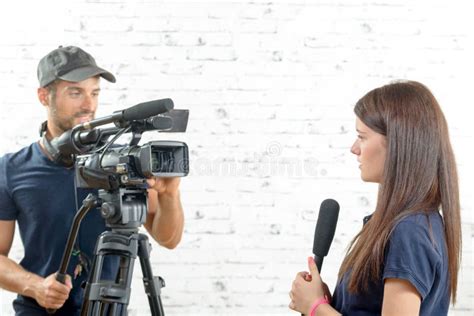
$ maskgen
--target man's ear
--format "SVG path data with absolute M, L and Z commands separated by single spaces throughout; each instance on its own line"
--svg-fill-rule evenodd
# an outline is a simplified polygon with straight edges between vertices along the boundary
M 49 106 L 49 95 L 50 91 L 47 89 L 43 87 L 39 87 L 37 91 L 38 98 L 41 104 L 45 106 Z

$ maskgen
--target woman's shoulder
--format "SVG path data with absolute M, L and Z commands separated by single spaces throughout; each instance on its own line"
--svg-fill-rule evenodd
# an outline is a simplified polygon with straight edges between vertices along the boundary
M 431 249 L 440 255 L 443 251 L 438 246 L 444 244 L 444 227 L 442 217 L 436 209 L 432 211 L 424 212 L 416 212 L 405 216 L 398 221 L 395 225 L 390 236 L 391 244 L 404 244 L 410 247 L 419 249 L 424 247 Z
M 392 232 L 388 246 L 386 249 L 384 261 L 384 278 L 394 278 L 407 280 L 413 285 L 424 299 L 428 296 L 433 285 L 433 280 L 440 276 L 445 280 L 447 254 L 444 239 L 444 232 L 442 226 L 442 218 L 436 210 L 432 212 L 418 212 L 405 216 L 398 221 Z
M 440 214 L 437 210 L 431 210 L 429 211 L 420 211 L 411 213 L 404 216 L 397 221 L 394 226 L 394 230 L 409 230 L 417 228 L 426 229 L 431 230 L 435 224 L 435 226 L 442 225 L 442 218 Z

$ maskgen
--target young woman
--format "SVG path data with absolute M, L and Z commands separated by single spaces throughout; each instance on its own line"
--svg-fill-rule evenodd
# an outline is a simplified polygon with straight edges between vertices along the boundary
M 355 106 L 357 138 L 350 151 L 358 157 L 362 181 L 379 183 L 378 197 L 375 210 L 351 243 L 339 271 L 337 286 L 331 299 L 312 259 L 308 258 L 309 272 L 298 273 L 292 285 L 289 308 L 310 316 L 339 315 L 447 315 L 450 303 L 456 300 L 458 270 L 460 262 L 461 242 L 460 210 L 457 173 L 446 121 L 438 103 L 428 88 L 417 82 L 405 81 L 394 83 L 372 90 L 359 100 Z

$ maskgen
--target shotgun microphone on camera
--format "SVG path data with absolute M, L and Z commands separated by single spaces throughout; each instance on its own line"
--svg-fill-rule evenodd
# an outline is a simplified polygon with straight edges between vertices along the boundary
M 140 103 L 124 110 L 117 111 L 110 115 L 83 123 L 75 127 L 76 130 L 87 130 L 103 125 L 114 122 L 124 121 L 128 122 L 145 119 L 160 114 L 167 112 L 173 108 L 174 104 L 172 100 L 168 98 L 164 99 L 156 100 Z

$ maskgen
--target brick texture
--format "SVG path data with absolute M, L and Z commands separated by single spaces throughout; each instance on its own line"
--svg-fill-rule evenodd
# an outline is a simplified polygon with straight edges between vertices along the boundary
M 16 150 L 38 139 L 37 130 L 46 113 L 36 98 L 36 66 L 39 58 L 58 45 L 78 45 L 92 53 L 101 65 L 117 75 L 117 84 L 104 83 L 98 117 L 143 101 L 168 97 L 173 98 L 176 108 L 190 109 L 188 131 L 184 134 L 147 133 L 145 140 L 172 139 L 186 141 L 190 148 L 191 174 L 182 180 L 182 196 L 186 219 L 184 236 L 179 248 L 170 251 L 153 244 L 152 261 L 154 272 L 167 280 L 161 296 L 167 315 L 297 315 L 288 308 L 288 293 L 295 273 L 306 269 L 306 256 L 310 255 L 315 222 L 321 201 L 330 196 L 341 203 L 341 214 L 334 242 L 323 267 L 322 276 L 332 289 L 335 284 L 337 271 L 348 243 L 360 228 L 361 218 L 374 208 L 377 187 L 360 181 L 356 160 L 348 150 L 355 138 L 353 103 L 369 90 L 397 78 L 418 80 L 430 87 L 442 106 L 449 123 L 460 175 L 463 224 L 463 255 L 458 302 L 449 312 L 456 316 L 473 314 L 473 239 L 474 233 L 472 163 L 469 153 L 474 142 L 471 112 L 474 41 L 474 26 L 467 1 L 420 1 L 398 0 L 363 1 L 283 0 L 261 1 L 170 1 L 80 0 L 70 2 L 48 0 L 39 2 L 16 1 L 0 9 L 0 136 L 0 154 Z M 140 280 L 141 270 L 136 268 L 129 315 L 149 315 L 148 303 Z M 13 294 L 0 289 L 0 315 L 13 315 L 11 305 Z M 17 235 L 9 256 L 20 261 L 23 249 Z

